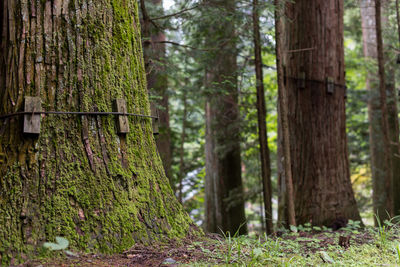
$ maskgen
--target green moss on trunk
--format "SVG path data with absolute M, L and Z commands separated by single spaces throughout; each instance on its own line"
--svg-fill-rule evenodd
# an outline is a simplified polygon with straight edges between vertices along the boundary
M 65 236 L 75 248 L 88 251 L 93 250 L 109 253 L 120 252 L 136 243 L 183 237 L 190 232 L 191 221 L 176 200 L 166 178 L 155 146 L 150 119 L 129 117 L 130 131 L 126 136 L 116 135 L 115 117 L 75 116 L 42 116 L 41 132 L 39 137 L 23 135 L 21 124 L 24 117 L 16 117 L 0 122 L 0 196 L 0 262 L 6 264 L 14 257 L 21 259 L 38 251 L 42 242 L 53 239 L 57 236 Z M 126 98 L 128 112 L 150 114 L 140 40 L 140 29 L 136 2 L 129 0 L 79 0 L 31 1 L 18 0 L 3 8 L 10 19 L 5 22 L 11 34 L 0 42 L 1 54 L 5 54 L 0 65 L 0 98 L 3 104 L 0 114 L 22 110 L 24 96 L 40 96 L 44 110 L 77 111 L 112 111 L 112 101 L 117 98 Z

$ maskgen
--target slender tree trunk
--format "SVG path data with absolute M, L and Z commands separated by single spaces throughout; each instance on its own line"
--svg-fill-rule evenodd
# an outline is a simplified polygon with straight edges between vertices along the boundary
M 391 135 L 392 142 L 397 142 L 397 151 L 393 148 L 393 144 L 392 144 L 393 181 L 392 191 L 393 197 L 393 215 L 395 216 L 400 215 L 400 194 L 397 192 L 400 192 L 400 146 L 399 133 L 398 108 L 398 94 L 395 85 L 395 79 L 394 75 L 395 71 L 393 66 L 392 72 L 393 74 L 393 82 L 390 88 L 391 100 L 389 103 L 389 114 L 391 114 L 389 121 L 390 128 L 394 121 L 394 124 L 396 131 L 390 131 L 394 134 Z M 396 15 L 398 35 L 398 41 L 400 44 L 400 21 L 399 6 L 399 2 L 400 1 L 396 0 L 395 6 L 396 10 Z M 400 58 L 399 53 L 396 57 Z M 398 62 L 395 63 L 399 64 Z M 390 3 L 390 1 L 387 2 Z
M 379 80 L 376 65 L 368 70 L 366 84 L 370 94 L 368 104 L 368 108 L 370 137 L 370 145 L 371 165 L 373 184 L 373 195 L 374 213 L 377 213 L 383 219 L 388 218 L 386 210 L 387 211 L 391 209 L 388 195 L 391 190 L 386 183 L 387 172 L 388 172 L 385 153 L 384 130 L 382 127 L 382 120 L 380 100 L 380 93 Z M 360 3 L 360 8 L 362 23 L 364 55 L 367 59 L 373 60 L 374 62 L 378 59 L 377 46 L 376 24 L 375 11 L 375 0 L 365 0 Z
M 10 263 L 12 257 L 20 259 L 37 251 L 44 241 L 53 241 L 55 236 L 65 236 L 74 248 L 84 251 L 120 252 L 137 243 L 183 236 L 190 230 L 190 219 L 179 204 L 170 188 L 156 151 L 150 119 L 128 116 L 130 132 L 124 135 L 117 135 L 115 117 L 108 116 L 42 115 L 40 135 L 23 135 L 22 130 L 23 116 L 0 119 L 0 265 Z M 41 1 L 14 0 L 1 2 L 0 53 L 0 115 L 23 111 L 25 96 L 39 97 L 44 111 L 112 111 L 112 101 L 117 98 L 125 98 L 127 105 L 127 111 L 142 114 L 150 114 L 141 46 L 137 2 L 128 0 L 93 1 L 89 0 L 63 0 Z
M 285 187 L 286 191 L 285 198 L 285 202 L 287 205 L 287 216 L 288 224 L 291 225 L 296 226 L 296 216 L 294 202 L 294 194 L 291 162 L 290 139 L 290 135 L 288 117 L 288 101 L 287 94 L 284 82 L 284 71 L 283 67 L 284 57 L 282 52 L 283 44 L 283 31 L 284 9 L 284 5 L 285 1 L 275 0 L 275 17 L 276 51 L 276 59 L 278 83 L 278 102 L 280 114 L 280 120 L 283 138 L 283 149 L 284 165 Z
M 396 15 L 397 26 L 398 34 L 398 40 L 400 43 L 400 21 L 399 6 L 399 0 L 397 0 L 395 1 Z
M 293 174 L 293 180 L 296 217 L 296 221 L 299 225 L 310 221 L 315 225 L 329 225 L 338 219 L 347 219 L 360 220 L 359 214 L 351 185 L 347 149 L 345 106 L 345 82 L 343 32 L 343 0 L 300 0 L 293 3 L 285 3 L 285 14 L 288 21 L 284 24 L 285 30 L 281 40 L 278 36 L 277 42 L 282 41 L 282 45 L 277 47 L 284 47 L 286 51 L 277 54 L 277 58 L 283 61 L 277 63 L 277 67 L 286 66 L 280 70 L 282 80 L 277 80 L 280 86 L 284 85 L 285 90 L 280 90 L 281 93 L 287 92 L 287 96 L 282 98 L 287 99 L 287 103 L 280 106 L 282 125 L 283 137 L 287 136 L 284 131 L 288 128 L 291 157 L 291 164 L 285 168 L 285 171 L 291 167 Z M 288 108 L 288 127 L 284 123 L 285 115 L 284 108 Z
M 266 117 L 266 111 L 265 94 L 263 80 L 262 62 L 260 34 L 259 21 L 258 0 L 253 0 L 253 28 L 254 42 L 255 64 L 256 79 L 257 101 L 258 127 L 260 148 L 260 155 L 261 169 L 263 188 L 264 209 L 265 217 L 266 233 L 270 235 L 273 231 L 272 210 L 271 197 L 272 199 L 271 177 L 270 156 L 268 144 Z
M 145 4 L 146 0 L 141 0 L 142 26 L 142 33 L 144 56 L 145 65 L 147 80 L 147 85 L 150 95 L 155 96 L 158 107 L 159 125 L 159 134 L 156 139 L 157 148 L 163 163 L 166 175 L 169 179 L 171 187 L 174 189 L 174 184 L 171 171 L 172 159 L 171 138 L 171 134 L 169 122 L 169 108 L 168 81 L 165 68 L 166 58 L 166 50 L 165 43 L 161 43 L 165 40 L 165 35 L 160 29 L 155 27 L 150 20 L 151 15 L 155 17 L 163 14 L 162 0 L 150 0 L 154 10 L 148 10 Z
M 179 191 L 178 198 L 180 202 L 181 203 L 182 203 L 183 195 L 183 191 L 182 193 L 183 187 L 183 181 L 185 174 L 185 170 L 184 151 L 184 147 L 186 134 L 187 114 L 187 94 L 185 90 L 183 93 L 182 101 L 183 99 L 183 108 L 182 127 L 180 149 L 180 156 L 179 177 Z
M 385 171 L 384 188 L 388 189 L 387 194 L 386 200 L 384 204 L 386 208 L 385 214 L 386 212 L 389 215 L 378 213 L 379 217 L 385 217 L 393 215 L 393 203 L 390 187 L 391 189 L 393 176 L 392 171 L 392 166 L 391 149 L 389 131 L 388 112 L 387 107 L 386 78 L 384 64 L 383 39 L 382 35 L 381 4 L 381 0 L 375 0 L 375 23 L 376 29 L 377 51 L 378 66 L 380 101 L 381 124 L 383 136 L 385 167 L 386 173 Z
M 400 134 L 398 112 L 398 97 L 395 85 L 395 69 L 396 67 L 394 62 L 390 62 L 389 57 L 390 59 L 391 48 L 383 41 L 384 62 L 388 62 L 385 66 L 385 83 L 387 104 L 389 140 L 391 163 L 391 186 L 392 190 L 390 191 L 392 202 L 392 216 L 396 215 L 400 215 L 400 194 L 398 193 L 400 189 L 400 147 L 399 136 Z M 381 18 L 382 23 L 381 27 L 391 27 L 388 17 L 393 13 L 390 9 L 392 2 L 391 0 L 383 0 L 381 8 L 382 13 Z
M 205 204 L 206 212 L 205 229 L 210 232 L 230 232 L 234 234 L 240 227 L 239 234 L 247 233 L 246 221 L 244 207 L 243 188 L 241 174 L 240 139 L 240 126 L 238 102 L 237 77 L 237 51 L 235 39 L 235 25 L 234 21 L 235 5 L 235 0 L 226 0 L 220 1 L 212 0 L 210 4 L 214 11 L 221 12 L 221 20 L 219 24 L 213 24 L 209 31 L 215 35 L 207 36 L 206 42 L 210 47 L 215 45 L 212 38 L 220 44 L 220 49 L 211 51 L 207 62 L 206 85 L 211 93 L 207 96 L 206 111 L 206 191 Z
M 397 95 L 395 85 L 395 77 L 394 75 L 395 71 L 393 66 L 388 64 L 387 68 L 388 68 L 386 79 L 387 97 L 388 121 L 390 148 L 390 154 L 392 167 L 391 169 L 392 174 L 391 187 L 392 189 L 390 193 L 392 198 L 392 215 L 390 216 L 400 215 L 400 157 L 399 134 L 398 107 Z

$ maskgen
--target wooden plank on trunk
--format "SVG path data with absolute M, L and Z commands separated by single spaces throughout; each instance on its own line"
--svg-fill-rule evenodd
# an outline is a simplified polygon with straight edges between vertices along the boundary
M 32 97 L 28 96 L 26 97 L 25 98 L 25 104 L 24 111 L 31 112 L 33 113 L 31 114 L 25 114 L 24 117 L 24 122 L 23 131 L 24 133 L 35 134 L 39 134 L 40 132 L 40 124 L 41 124 L 40 120 L 41 116 L 39 113 L 34 113 L 36 112 L 40 112 L 41 110 L 41 99 L 38 97 Z
M 118 115 L 117 118 L 117 132 L 120 134 L 125 134 L 129 132 L 129 121 L 127 116 L 125 115 Z M 115 104 L 116 112 L 124 113 L 128 113 L 127 112 L 126 102 L 125 99 L 120 98 L 115 100 Z

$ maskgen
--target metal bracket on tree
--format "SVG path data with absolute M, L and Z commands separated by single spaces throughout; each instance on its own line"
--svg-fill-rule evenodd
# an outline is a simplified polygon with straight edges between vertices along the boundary
M 153 118 L 153 134 L 156 135 L 158 134 L 158 112 L 155 106 L 151 102 L 151 111 L 152 115 L 137 114 L 133 113 L 128 113 L 126 107 L 126 103 L 124 99 L 116 99 L 115 104 L 117 111 L 115 112 L 83 112 L 61 111 L 41 111 L 41 102 L 40 97 L 36 97 L 26 96 L 25 101 L 24 111 L 1 115 L 0 114 L 0 119 L 5 119 L 13 117 L 18 116 L 24 115 L 24 120 L 23 133 L 32 134 L 39 134 L 40 132 L 41 114 L 52 115 L 82 115 L 103 116 L 114 115 L 118 116 L 117 125 L 118 133 L 124 134 L 129 132 L 129 122 L 126 116 L 132 116 L 144 118 Z

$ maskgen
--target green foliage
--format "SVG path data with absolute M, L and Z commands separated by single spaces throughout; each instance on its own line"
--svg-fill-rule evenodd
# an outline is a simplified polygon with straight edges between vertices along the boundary
M 56 243 L 49 242 L 45 242 L 42 246 L 51 250 L 65 250 L 69 245 L 69 241 L 66 239 L 62 237 L 57 236 L 56 239 Z
M 75 257 L 79 256 L 75 253 L 67 249 L 69 245 L 69 241 L 65 238 L 57 236 L 55 239 L 56 239 L 56 243 L 49 242 L 45 242 L 43 245 L 43 247 L 52 251 L 59 251 L 57 250 L 63 251 L 66 255 L 74 257 Z
M 398 261 L 400 264 L 400 244 L 397 244 L 395 248 L 396 254 L 397 252 Z
M 346 226 L 346 227 L 343 228 L 343 230 L 350 232 L 354 234 L 358 234 L 360 229 L 361 229 L 361 223 L 362 222 L 358 221 L 349 220 Z
M 389 245 L 389 240 L 393 238 L 398 232 L 399 229 L 397 221 L 399 217 L 398 216 L 394 217 L 389 220 L 385 220 L 382 222 L 378 214 L 375 214 L 376 222 L 377 226 L 375 230 L 376 232 L 376 241 L 378 246 L 382 249 L 386 249 Z
M 398 232 L 393 232 L 392 238 L 387 240 L 387 246 L 382 248 L 375 245 L 371 240 L 378 237 L 378 229 L 373 228 L 369 228 L 365 230 L 360 229 L 360 233 L 351 235 L 352 241 L 349 248 L 345 249 L 338 245 L 339 236 L 343 235 L 343 231 L 338 231 L 334 232 L 328 231 L 321 232 L 307 237 L 303 237 L 298 233 L 285 233 L 280 237 L 268 237 L 265 235 L 261 237 L 254 237 L 242 236 L 232 237 L 228 234 L 221 240 L 216 240 L 203 243 L 201 242 L 196 243 L 196 246 L 200 246 L 207 256 L 208 260 L 203 262 L 190 263 L 189 266 L 207 266 L 211 265 L 216 266 L 321 266 L 327 264 L 331 264 L 335 266 L 363 266 L 392 265 L 400 261 L 400 246 L 396 239 L 399 238 Z M 327 240 L 332 243 L 327 245 Z M 357 225 L 354 221 L 352 225 Z

